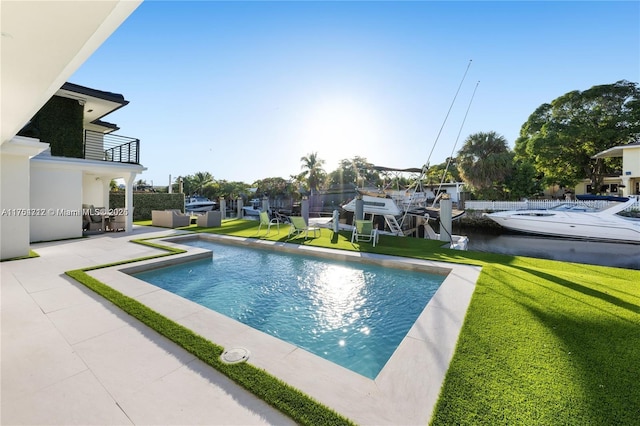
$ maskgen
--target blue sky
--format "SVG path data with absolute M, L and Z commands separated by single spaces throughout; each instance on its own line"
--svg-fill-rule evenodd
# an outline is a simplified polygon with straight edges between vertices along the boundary
M 462 146 L 466 137 L 476 132 L 497 131 L 513 146 L 523 123 L 536 108 L 570 91 L 623 80 L 640 81 L 640 2 L 613 2 L 482 2 L 337 2 L 189 2 L 145 1 L 68 81 L 96 89 L 122 93 L 131 104 L 103 118 L 122 127 L 118 134 L 141 139 L 141 162 L 149 169 L 139 177 L 158 185 L 167 185 L 170 178 L 208 170 L 216 179 L 248 182 L 269 177 L 288 177 L 301 171 L 301 157 L 313 152 L 326 161 L 324 170 L 333 171 L 340 160 L 360 156 L 377 165 L 402 168 L 422 166 L 430 157 L 430 164 L 440 163 Z M 445 118 L 468 66 L 468 71 L 445 124 Z

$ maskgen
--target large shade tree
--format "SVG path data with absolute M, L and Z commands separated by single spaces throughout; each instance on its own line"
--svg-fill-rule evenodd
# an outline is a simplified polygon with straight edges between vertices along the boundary
M 571 91 L 547 104 L 540 105 L 521 128 L 520 136 L 515 143 L 516 158 L 531 162 L 539 174 L 543 175 L 545 185 L 556 184 L 572 188 L 580 179 L 591 178 L 594 190 L 600 188 L 606 174 L 620 171 L 620 159 L 592 159 L 593 155 L 612 147 L 640 141 L 640 90 L 637 83 L 622 80 L 612 84 L 595 86 L 585 91 Z
M 364 157 L 355 156 L 354 158 L 341 160 L 337 169 L 329 173 L 327 177 L 327 183 L 329 186 L 333 186 L 349 184 L 353 184 L 359 187 L 370 185 L 375 185 L 379 184 L 380 176 L 378 172 L 374 169 L 374 165 L 370 163 Z
M 513 170 L 512 162 L 513 156 L 504 137 L 495 132 L 481 132 L 470 135 L 465 141 L 464 145 L 458 152 L 456 160 L 458 170 L 465 183 L 472 188 L 475 195 L 479 197 L 491 199 L 502 198 L 505 180 L 510 176 Z

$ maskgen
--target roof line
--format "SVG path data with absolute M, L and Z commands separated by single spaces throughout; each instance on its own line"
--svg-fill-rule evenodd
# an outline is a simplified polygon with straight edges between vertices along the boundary
M 82 86 L 72 83 L 67 82 L 60 88 L 62 89 L 81 94 L 105 100 L 121 104 L 122 106 L 126 105 L 130 102 L 124 99 L 124 95 L 110 92 L 102 91 Z

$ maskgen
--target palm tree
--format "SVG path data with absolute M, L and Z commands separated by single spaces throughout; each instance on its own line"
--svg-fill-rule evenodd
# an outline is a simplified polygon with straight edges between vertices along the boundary
M 208 172 L 198 172 L 193 175 L 192 180 L 193 189 L 199 194 L 203 194 L 203 189 L 209 184 L 211 184 L 214 180 L 213 176 Z
M 319 184 L 325 179 L 325 172 L 322 167 L 325 161 L 317 157 L 317 152 L 313 152 L 301 158 L 303 172 L 301 173 L 301 177 L 305 177 L 312 196 L 317 191 Z
M 512 164 L 513 154 L 510 150 L 506 140 L 503 136 L 492 131 L 487 133 L 481 132 L 470 135 L 466 140 L 464 145 L 460 150 L 456 159 L 459 172 L 464 181 L 475 189 L 477 194 L 494 198 L 498 193 L 496 187 L 501 186 L 512 171 Z

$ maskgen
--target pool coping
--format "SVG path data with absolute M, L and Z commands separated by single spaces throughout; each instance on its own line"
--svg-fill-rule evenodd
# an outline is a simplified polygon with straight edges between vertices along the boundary
M 428 424 L 439 394 L 481 267 L 307 246 L 295 244 L 211 234 L 189 234 L 159 239 L 165 245 L 185 249 L 186 253 L 90 271 L 90 275 L 141 303 L 227 349 L 235 347 L 247 348 L 251 354 L 248 362 L 293 386 L 359 424 Z M 380 264 L 384 266 L 426 270 L 433 273 L 449 274 L 377 377 L 372 380 L 297 347 L 181 297 L 135 278 L 129 274 L 168 265 L 209 257 L 211 251 L 179 244 L 182 240 L 198 238 L 336 259 Z

